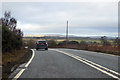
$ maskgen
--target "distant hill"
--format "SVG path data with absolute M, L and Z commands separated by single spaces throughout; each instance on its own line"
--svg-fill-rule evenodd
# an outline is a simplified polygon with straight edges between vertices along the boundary
M 25 35 L 24 38 L 31 38 L 44 39 L 65 39 L 67 37 L 65 35 L 61 35 L 57 34 L 58 35 L 52 34 L 48 35 L 50 34 L 46 35 Z M 69 35 L 69 39 L 80 40 L 86 40 L 84 39 L 89 40 L 97 40 L 101 38 L 103 36 L 97 36 L 83 37 L 79 36 Z M 109 39 L 115 39 L 115 37 L 106 37 Z

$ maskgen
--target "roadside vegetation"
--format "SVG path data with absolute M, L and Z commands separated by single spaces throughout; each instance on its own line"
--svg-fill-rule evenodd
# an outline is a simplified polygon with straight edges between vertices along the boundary
M 65 47 L 67 48 L 71 48 L 83 50 L 87 50 L 92 51 L 105 53 L 109 54 L 120 55 L 120 50 L 119 52 L 120 46 L 120 39 L 118 38 L 112 40 L 108 40 L 106 36 L 104 36 L 100 38 L 99 42 L 97 41 L 83 41 L 85 40 L 78 42 L 78 44 L 73 44 L 75 43 L 72 44 L 67 43 L 69 44 Z M 64 46 L 66 45 L 63 45 L 60 47 Z M 77 43 L 77 41 L 75 42 Z
M 82 40 L 80 42 L 76 41 L 69 41 L 66 47 L 65 42 L 65 41 L 60 42 L 58 45 L 58 47 L 63 47 L 75 49 L 84 50 L 92 51 L 96 52 L 100 52 L 109 54 L 120 55 L 120 49 L 119 51 L 120 47 L 120 39 L 118 38 L 112 40 L 108 40 L 106 36 L 104 36 L 100 38 L 101 39 L 96 41 L 88 40 L 90 41 Z
M 29 49 L 25 49 L 25 45 L 23 41 L 23 31 L 22 33 L 21 29 L 17 29 L 16 26 L 17 28 L 17 20 L 13 17 L 12 17 L 10 12 L 5 12 L 4 17 L 0 19 L 0 25 L 1 25 L 0 27 L 2 27 L 2 65 L 1 63 L 2 67 L 2 78 L 3 80 L 9 77 L 10 73 L 11 73 L 21 64 L 27 61 L 31 56 L 31 51 Z
M 48 43 L 48 47 L 51 48 L 69 48 L 74 49 L 85 50 L 97 52 L 102 52 L 103 53 L 116 55 L 120 55 L 120 40 L 117 36 L 116 39 L 108 39 L 108 37 L 104 36 L 96 40 L 90 40 L 86 39 L 78 40 L 74 40 L 70 39 L 67 43 L 67 47 L 66 44 L 66 43 L 65 39 L 46 39 Z M 36 41 L 41 39 L 29 38 L 24 38 L 24 41 L 27 41 L 25 42 L 33 40 L 32 41 L 34 45 Z

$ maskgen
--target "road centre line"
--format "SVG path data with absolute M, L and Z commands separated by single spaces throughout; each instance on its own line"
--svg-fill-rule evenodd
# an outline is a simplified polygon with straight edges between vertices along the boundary
M 95 65 L 106 70 L 109 71 L 117 75 L 120 75 L 120 73 L 117 72 L 112 70 L 105 67 L 104 67 L 100 65 L 95 63 L 95 62 L 92 62 L 93 61 L 88 60 L 79 56 L 76 56 L 77 57 L 81 59 L 82 59 L 94 65 Z M 69 55 L 69 54 L 68 54 Z M 75 55 L 74 56 L 75 56 Z
M 117 72 L 112 70 L 100 65 L 88 60 L 80 57 L 79 56 L 75 56 L 86 61 L 92 64 L 104 69 L 113 73 L 117 75 L 120 75 L 120 73 Z
M 100 65 L 84 58 L 81 58 L 81 57 L 62 51 L 56 49 L 50 49 L 67 55 L 74 58 L 74 59 L 76 59 L 110 76 L 117 79 L 120 80 L 120 78 L 118 76 L 116 76 L 108 72 L 107 71 L 113 72 L 111 72 L 118 75 L 120 75 L 119 73 L 109 69 Z M 105 69 L 105 70 L 102 70 L 102 69 Z M 105 70 L 107 70 L 106 72 Z M 99 68 L 99 67 L 101 67 Z M 101 68 L 103 68 L 101 69 Z M 96 66 L 95 66 L 96 65 Z

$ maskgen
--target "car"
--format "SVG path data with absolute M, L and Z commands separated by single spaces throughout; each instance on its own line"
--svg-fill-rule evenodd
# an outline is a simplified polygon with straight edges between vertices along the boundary
M 48 44 L 46 40 L 40 40 L 36 42 L 36 50 L 41 49 L 49 50 L 48 49 Z

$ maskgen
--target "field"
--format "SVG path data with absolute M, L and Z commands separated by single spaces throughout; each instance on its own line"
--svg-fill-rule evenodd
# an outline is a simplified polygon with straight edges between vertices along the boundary
M 82 41 L 89 42 L 87 43 L 92 42 L 101 43 L 101 41 L 99 40 L 94 40 L 82 39 L 81 40 L 79 39 L 80 40 L 74 39 L 69 39 L 69 41 L 76 41 L 80 43 Z M 40 40 L 44 40 L 45 39 L 40 39 L 28 38 L 23 38 L 24 41 L 27 41 L 32 40 L 36 42 L 36 41 Z M 52 39 L 54 40 L 58 43 L 66 40 L 64 39 Z M 113 44 L 113 41 L 111 40 L 107 40 L 112 44 Z M 51 39 L 46 39 L 48 41 Z
M 90 39 L 92 40 L 84 39 L 80 39 L 82 40 L 78 39 L 80 40 L 72 39 L 68 40 L 71 41 L 76 41 L 80 43 L 82 42 L 80 41 L 84 41 L 88 44 L 87 45 L 83 44 L 77 44 L 77 45 L 73 43 L 74 44 L 68 44 L 67 47 L 66 46 L 65 44 L 59 45 L 58 44 L 63 41 L 65 41 L 65 39 L 51 39 L 55 41 L 56 45 L 55 46 L 51 45 L 55 43 L 49 44 L 48 44 L 50 48 L 73 48 L 73 49 L 86 50 L 92 51 L 105 53 L 109 54 L 120 55 L 119 52 L 119 47 L 116 45 L 115 45 L 113 40 L 106 40 L 111 44 L 109 45 L 103 45 L 101 41 L 102 40 L 96 40 Z M 33 44 L 30 45 L 34 47 L 36 42 L 37 41 L 41 39 L 35 39 L 31 38 L 33 39 L 27 38 L 25 38 L 23 39 L 25 43 L 31 43 L 31 40 Z M 51 40 L 49 39 L 45 39 L 49 42 Z

